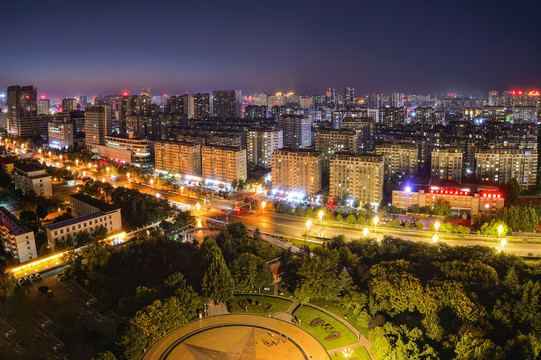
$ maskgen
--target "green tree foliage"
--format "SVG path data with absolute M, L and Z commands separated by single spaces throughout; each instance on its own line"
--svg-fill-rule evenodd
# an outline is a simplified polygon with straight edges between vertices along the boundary
M 423 223 L 419 222 L 415 222 L 417 223 L 415 224 L 417 229 L 420 230 L 422 230 L 424 226 Z
M 456 355 L 455 360 L 468 360 L 472 359 L 481 360 L 490 360 L 494 359 L 496 352 L 496 347 L 494 343 L 488 339 L 478 337 L 471 334 L 467 333 L 462 335 L 456 346 L 455 351 Z
M 245 292 L 257 290 L 272 283 L 274 279 L 271 269 L 264 259 L 249 253 L 244 253 L 237 258 L 233 263 L 232 270 L 233 277 L 235 281 L 237 292 Z
M 13 295 L 15 291 L 16 287 L 16 286 L 7 276 L 3 275 L 4 276 L 0 276 L 0 298 L 5 297 L 9 297 Z
M 48 213 L 48 211 L 46 205 L 42 203 L 41 203 L 36 207 L 36 211 L 35 211 L 37 218 L 41 221 L 47 217 Z
M 121 207 L 124 221 L 130 229 L 140 227 L 143 225 L 158 222 L 172 215 L 173 214 L 173 210 L 166 198 L 159 198 L 146 194 L 141 193 L 137 190 L 119 187 L 113 190 L 110 198 L 114 204 Z
M 503 227 L 503 231 L 501 234 L 502 237 L 507 235 L 510 231 L 510 230 L 506 224 L 502 221 L 497 221 L 496 219 L 492 219 L 491 221 L 483 224 L 480 229 L 480 233 L 484 235 L 487 235 L 498 236 L 498 229 L 501 224 Z
M 505 201 L 505 206 L 508 206 L 515 205 L 517 201 L 520 194 L 520 186 L 518 182 L 515 178 L 513 178 L 501 188 L 504 193 Z
M 353 214 L 349 214 L 346 220 L 348 222 L 346 223 L 353 224 L 354 224 L 356 220 L 354 215 Z
M 451 211 L 451 206 L 449 201 L 442 199 L 438 199 L 434 204 L 434 214 L 438 216 L 444 217 L 448 217 L 450 215 Z
M 110 257 L 110 253 L 106 246 L 99 243 L 96 239 L 93 243 L 84 250 L 84 255 L 86 258 L 86 265 L 87 269 L 91 272 L 96 272 L 104 268 L 108 265 Z
M 99 353 L 90 360 L 117 360 L 116 356 L 110 351 L 105 351 Z
M 306 303 L 311 299 L 335 299 L 338 295 L 340 291 L 340 285 L 336 280 L 338 273 L 338 252 L 331 250 L 321 250 L 316 256 L 312 257 L 308 255 L 303 256 L 301 265 L 298 271 L 298 283 L 295 292 L 295 297 L 299 299 L 302 303 Z
M 533 207 L 518 207 L 513 206 L 501 208 L 496 214 L 495 219 L 498 221 L 502 221 L 510 227 L 512 231 L 516 231 L 535 232 L 538 225 L 539 221 L 538 215 Z
M 19 220 L 26 226 L 30 229 L 37 231 L 38 225 L 38 218 L 35 212 L 33 211 L 27 210 L 23 210 L 19 215 Z
M 223 257 L 222 252 L 213 239 L 209 237 L 206 237 L 203 242 L 201 249 L 203 268 L 202 291 L 203 296 L 215 302 L 226 302 L 232 298 L 234 289 L 234 281 Z
M 396 326 L 388 322 L 381 327 L 377 327 L 369 333 L 372 338 L 376 339 L 371 348 L 371 353 L 374 358 L 378 360 L 390 359 L 399 360 L 423 359 L 430 360 L 434 360 L 439 359 L 438 353 L 427 343 L 421 329 L 417 328 L 410 329 L 405 325 Z

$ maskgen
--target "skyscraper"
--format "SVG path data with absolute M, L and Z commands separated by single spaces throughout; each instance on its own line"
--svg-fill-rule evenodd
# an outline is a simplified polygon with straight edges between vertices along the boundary
M 32 86 L 26 86 L 22 87 L 17 85 L 8 87 L 8 134 L 16 136 L 25 136 L 30 137 L 35 134 L 35 119 L 37 115 L 37 90 Z
M 383 106 L 383 94 L 381 93 L 373 92 L 369 94 L 368 105 L 369 108 L 378 108 Z
M 404 100 L 404 95 L 405 94 L 401 93 L 394 92 L 390 94 L 390 107 L 393 107 L 398 108 L 403 106 Z
M 230 118 L 241 118 L 241 105 L 242 99 L 241 94 L 241 90 L 223 90 L 219 91 L 215 90 L 213 93 L 213 116 L 215 117 L 227 119 Z
M 40 98 L 37 102 L 37 115 L 49 115 L 50 111 L 50 99 L 42 98 Z
M 194 111 L 193 118 L 196 119 L 202 119 L 211 117 L 213 103 L 210 98 L 210 93 L 194 93 L 193 96 L 193 107 Z
M 355 99 L 354 88 L 348 87 L 345 90 L 345 106 L 349 108 L 349 107 L 353 107 L 355 104 Z
M 68 113 L 72 111 L 76 111 L 77 109 L 77 99 L 73 98 L 64 98 L 62 101 L 62 111 L 66 113 Z
M 283 131 L 283 145 L 295 149 L 306 148 L 312 146 L 312 123 L 310 119 L 299 115 L 283 115 L 278 117 L 278 129 Z

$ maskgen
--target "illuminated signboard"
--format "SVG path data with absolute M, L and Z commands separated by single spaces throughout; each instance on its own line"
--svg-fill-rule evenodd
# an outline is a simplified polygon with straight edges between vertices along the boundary
M 480 195 L 481 197 L 488 198 L 501 198 L 501 194 L 498 192 L 481 192 Z
M 432 194 L 451 195 L 458 195 L 469 196 L 470 194 L 470 192 L 456 189 L 430 189 L 430 193 Z

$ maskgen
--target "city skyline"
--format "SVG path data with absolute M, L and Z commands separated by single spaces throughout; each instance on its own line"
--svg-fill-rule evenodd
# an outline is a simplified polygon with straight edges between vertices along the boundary
M 344 1 L 339 3 L 312 2 L 309 7 L 300 2 L 288 3 L 288 8 L 252 3 L 225 4 L 213 1 L 194 4 L 155 3 L 153 8 L 138 3 L 127 7 L 120 4 L 95 2 L 80 9 L 75 17 L 69 2 L 53 3 L 9 3 L 5 5 L 6 16 L 0 23 L 5 49 L 16 55 L 0 59 L 0 67 L 5 70 L 0 77 L 0 86 L 33 84 L 50 97 L 115 94 L 125 89 L 135 93 L 145 84 L 149 84 L 159 93 L 195 92 L 216 89 L 241 89 L 247 93 L 258 92 L 293 91 L 300 94 L 315 94 L 328 87 L 339 89 L 354 87 L 359 93 L 380 92 L 445 93 L 449 92 L 485 94 L 489 91 L 516 88 L 535 88 L 541 72 L 536 62 L 541 52 L 536 43 L 541 31 L 535 24 L 535 14 L 541 5 L 532 1 L 524 2 L 524 11 L 517 11 L 512 4 L 503 1 L 470 3 L 434 4 L 418 1 L 408 3 L 390 2 L 384 6 L 371 2 Z

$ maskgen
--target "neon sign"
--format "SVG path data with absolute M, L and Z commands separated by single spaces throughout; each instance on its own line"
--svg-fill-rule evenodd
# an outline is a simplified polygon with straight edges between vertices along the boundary
M 454 189 L 430 189 L 430 193 L 432 194 L 451 195 L 456 195 L 469 196 L 470 192 L 469 191 L 465 191 Z
M 481 192 L 481 196 L 485 198 L 501 198 L 501 194 L 496 192 Z

